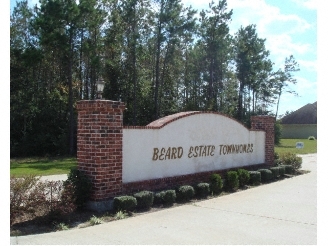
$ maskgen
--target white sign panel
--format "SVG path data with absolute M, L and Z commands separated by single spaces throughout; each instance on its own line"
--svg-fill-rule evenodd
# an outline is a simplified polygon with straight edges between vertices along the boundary
M 201 172 L 226 169 L 258 164 L 263 164 L 265 161 L 265 131 L 250 131 L 238 122 L 222 115 L 213 113 L 200 113 L 187 116 L 171 122 L 160 129 L 123 129 L 123 183 L 177 176 Z

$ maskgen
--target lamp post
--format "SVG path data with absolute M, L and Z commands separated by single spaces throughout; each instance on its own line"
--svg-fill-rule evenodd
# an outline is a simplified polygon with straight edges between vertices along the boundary
M 97 86 L 97 99 L 102 99 L 102 95 L 104 88 L 105 84 L 103 79 L 104 78 L 100 77 L 97 82 L 96 84 Z

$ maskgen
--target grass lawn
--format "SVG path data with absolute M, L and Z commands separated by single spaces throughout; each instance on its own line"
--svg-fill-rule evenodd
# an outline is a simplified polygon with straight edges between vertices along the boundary
M 77 159 L 74 157 L 69 157 L 47 158 L 41 158 L 35 157 L 37 158 L 16 158 L 10 160 L 10 176 L 20 177 L 24 175 L 33 175 L 42 176 L 51 175 L 64 174 L 68 174 L 71 168 L 77 166 Z
M 317 140 L 299 139 L 281 139 L 280 144 L 279 146 L 275 146 L 275 152 L 277 152 L 279 154 L 289 152 L 297 154 L 304 154 L 317 153 Z M 304 148 L 300 149 L 295 147 L 297 142 L 303 142 L 304 144 Z

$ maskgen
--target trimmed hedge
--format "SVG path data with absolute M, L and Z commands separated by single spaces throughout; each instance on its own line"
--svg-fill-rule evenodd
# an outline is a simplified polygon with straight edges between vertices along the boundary
M 274 179 L 278 178 L 280 174 L 279 173 L 279 167 L 272 167 L 268 169 L 272 172 L 273 176 Z
M 282 165 L 280 166 L 285 168 L 285 174 L 292 174 L 293 172 L 293 167 L 290 165 Z
M 152 203 L 157 204 L 161 204 L 163 203 L 163 199 L 162 198 L 164 194 L 164 193 L 165 192 L 161 191 L 154 194 L 154 202 Z
M 222 191 L 223 185 L 223 181 L 220 175 L 218 174 L 212 174 L 210 177 L 210 189 L 213 194 L 218 194 Z
M 176 194 L 175 190 L 167 190 L 163 192 L 165 193 L 164 194 L 162 198 L 164 203 L 165 204 L 169 205 L 173 204 L 176 200 Z
M 188 185 L 183 185 L 178 188 L 177 195 L 177 199 L 181 201 L 188 201 L 192 199 L 194 197 L 195 193 L 194 188 L 192 186 Z
M 238 174 L 237 171 L 228 171 L 226 175 L 226 183 L 227 189 L 233 190 L 237 190 L 239 186 Z
M 250 175 L 248 171 L 244 169 L 238 169 L 237 171 L 239 182 L 239 186 L 242 187 L 248 184 L 250 179 Z
M 198 185 L 197 183 L 196 189 L 196 193 L 199 197 L 203 197 L 203 198 L 207 197 L 210 193 L 210 187 L 209 183 L 199 183 Z
M 162 191 L 155 194 L 154 199 L 155 203 L 157 204 L 161 204 L 172 205 L 176 200 L 176 191 L 174 190 L 164 190 L 166 191 Z
M 249 171 L 250 177 L 250 183 L 253 185 L 259 185 L 261 182 L 261 172 L 255 171 Z
M 261 182 L 267 182 L 272 180 L 273 178 L 273 176 L 272 171 L 271 171 L 268 169 L 260 169 L 256 171 L 261 172 Z
M 137 205 L 137 200 L 136 198 L 132 196 L 126 196 L 128 195 L 124 196 L 115 197 L 113 202 L 113 206 L 116 211 L 132 211 Z
M 140 191 L 142 192 L 135 193 L 133 196 L 136 198 L 137 202 L 137 206 L 138 208 L 142 208 L 149 209 L 153 204 L 154 200 L 154 196 L 153 192 L 147 191 Z
M 285 166 L 278 166 L 279 172 L 280 177 L 283 177 L 285 174 Z

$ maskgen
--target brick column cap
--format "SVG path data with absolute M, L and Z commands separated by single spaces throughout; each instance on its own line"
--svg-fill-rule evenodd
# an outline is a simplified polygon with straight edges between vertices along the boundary
M 254 115 L 256 116 L 251 116 L 251 120 L 253 118 L 264 118 L 271 119 L 275 120 L 275 117 L 274 116 L 264 115 Z
M 125 110 L 125 103 L 116 101 L 108 100 L 81 100 L 77 102 L 77 110 L 91 109 L 98 108 L 104 108 L 109 107 L 114 108 L 118 108 L 122 110 Z

